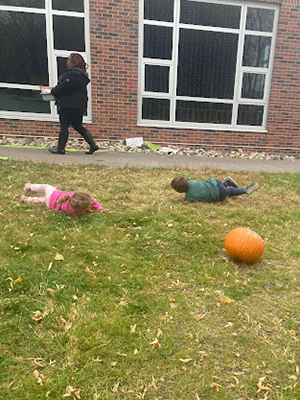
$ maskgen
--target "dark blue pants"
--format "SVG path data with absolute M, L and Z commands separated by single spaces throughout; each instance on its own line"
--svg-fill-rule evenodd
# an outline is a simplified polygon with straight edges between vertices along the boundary
M 226 197 L 237 196 L 241 195 L 246 194 L 246 193 L 245 189 L 241 188 L 228 187 L 224 185 L 222 181 L 218 179 L 215 179 L 217 183 L 217 186 L 219 190 L 220 194 L 220 200 L 224 200 Z

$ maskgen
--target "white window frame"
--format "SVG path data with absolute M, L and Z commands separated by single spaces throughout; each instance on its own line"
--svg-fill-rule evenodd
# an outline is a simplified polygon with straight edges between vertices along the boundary
M 139 73 L 138 96 L 138 108 L 137 125 L 140 126 L 170 128 L 215 130 L 228 131 L 244 131 L 267 132 L 267 119 L 273 67 L 280 5 L 272 3 L 260 3 L 252 1 L 200 0 L 188 0 L 210 3 L 239 6 L 241 7 L 241 20 L 239 29 L 234 29 L 184 24 L 179 22 L 180 6 L 180 0 L 174 0 L 174 13 L 173 22 L 168 22 L 149 20 L 144 19 L 144 0 L 139 0 Z M 236 75 L 234 93 L 233 99 L 196 98 L 176 95 L 179 30 L 180 28 L 189 29 L 196 29 L 214 32 L 232 32 L 239 34 L 238 43 Z M 201 101 L 216 103 L 226 103 L 233 104 L 232 119 L 231 125 L 214 124 L 187 122 L 175 121 L 176 100 Z M 144 29 L 144 24 L 168 27 L 173 27 L 173 33 L 172 56 L 171 60 L 165 60 L 143 57 Z M 269 64 L 268 68 L 249 67 L 242 66 L 242 60 L 245 34 L 263 36 L 272 38 L 269 58 Z M 170 69 L 169 93 L 147 92 L 144 90 L 145 86 L 145 65 L 168 65 Z M 247 10 L 248 7 L 274 10 L 274 23 L 272 32 L 250 31 L 245 29 Z M 143 98 L 152 98 L 157 99 L 161 98 L 170 100 L 170 121 L 163 121 L 142 119 L 142 104 Z M 263 99 L 249 99 L 241 98 L 242 82 L 244 72 L 257 73 L 262 73 L 266 76 L 265 81 L 264 95 Z M 262 105 L 264 109 L 262 126 L 238 125 L 237 122 L 238 104 L 257 105 Z
M 89 0 L 83 0 L 84 4 L 84 11 L 82 12 L 65 11 L 52 9 L 52 0 L 45 0 L 45 7 L 41 8 L 12 6 L 0 6 L 0 11 L 9 11 L 41 14 L 45 15 L 46 23 L 46 32 L 47 46 L 48 64 L 49 86 L 54 87 L 57 83 L 58 79 L 57 74 L 57 57 L 61 57 L 68 58 L 69 54 L 78 51 L 62 50 L 55 50 L 54 45 L 53 16 L 57 15 L 84 18 L 84 26 L 85 52 L 79 52 L 88 64 L 90 66 L 90 42 L 89 7 Z M 50 101 L 50 108 L 51 112 L 46 114 L 42 113 L 11 111 L 5 111 L 0 109 L 0 118 L 25 120 L 44 121 L 51 121 L 58 122 L 58 117 L 57 110 L 54 101 Z M 22 89 L 27 90 L 34 90 L 40 92 L 40 86 L 37 85 L 10 83 L 0 82 L 0 88 Z M 92 113 L 91 100 L 88 103 L 87 115 L 82 119 L 86 123 L 92 123 Z M 91 84 L 87 86 L 88 98 L 91 99 Z M 87 71 L 90 76 L 90 67 Z

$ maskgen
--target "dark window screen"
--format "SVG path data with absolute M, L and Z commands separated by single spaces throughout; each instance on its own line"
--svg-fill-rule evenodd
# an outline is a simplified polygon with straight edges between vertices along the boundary
M 246 29 L 255 31 L 272 32 L 273 28 L 274 19 L 275 11 L 273 10 L 257 8 L 251 8 L 249 7 L 247 11 Z
M 213 103 L 205 102 L 181 101 L 182 100 L 176 102 L 176 120 L 183 122 L 209 123 L 216 124 L 231 124 L 232 112 L 232 104 Z
M 162 21 L 171 22 L 173 21 L 173 16 L 174 0 L 145 0 L 144 3 L 144 18 L 150 20 Z
M 82 18 L 71 17 L 59 16 L 53 16 L 54 24 L 54 43 L 55 49 L 60 50 L 85 51 L 84 28 L 84 19 Z
M 67 58 L 59 57 L 57 59 L 57 71 L 58 77 L 61 77 L 67 70 Z
M 238 111 L 238 125 L 262 126 L 264 106 L 254 105 L 240 105 Z
M 234 92 L 238 38 L 237 34 L 180 29 L 177 91 L 177 95 L 182 96 L 196 97 L 217 98 L 232 99 Z
M 162 120 L 169 121 L 170 117 L 170 101 L 167 99 L 162 99 L 144 98 L 143 100 L 142 113 L 142 118 L 144 119 L 157 120 Z
M 245 66 L 258 67 L 262 67 L 267 68 L 269 65 L 269 60 L 271 41 L 270 37 L 259 36 L 247 35 L 245 37 L 244 49 L 243 60 L 243 65 Z
M 261 99 L 263 99 L 264 95 L 265 81 L 265 75 L 263 74 L 248 73 L 244 73 L 243 77 L 242 92 L 242 98 Z
M 168 66 L 146 65 L 145 68 L 145 89 L 146 91 L 157 92 L 161 92 L 168 93 L 169 91 L 169 68 Z
M 22 7 L 41 8 L 45 8 L 45 0 L 0 0 L 0 5 L 17 6 Z
M 82 0 L 53 0 L 52 3 L 52 5 L 53 9 L 60 10 L 72 11 L 83 12 L 84 10 L 84 1 Z
M 0 11 L 0 52 L 1 56 L 0 69 L 0 82 L 27 84 L 48 85 L 49 81 L 48 76 L 48 62 L 47 53 L 46 32 L 45 15 L 30 13 Z
M 144 57 L 148 58 L 165 59 L 171 59 L 172 55 L 172 28 L 167 27 L 148 25 L 144 25 Z
M 25 112 L 42 113 L 50 113 L 50 101 L 43 101 L 39 91 L 26 90 L 16 89 L 0 88 L 0 109 L 7 111 Z
M 181 0 L 180 17 L 180 22 L 188 24 L 209 26 L 218 27 L 238 29 L 240 24 L 240 19 L 241 7 L 237 6 L 218 4 L 212 3 L 208 3 L 197 1 Z

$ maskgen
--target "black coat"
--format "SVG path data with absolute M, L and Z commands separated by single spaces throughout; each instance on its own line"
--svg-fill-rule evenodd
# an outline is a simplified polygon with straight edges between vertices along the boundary
M 80 110 L 83 114 L 87 107 L 87 100 L 88 100 L 86 87 L 90 81 L 87 74 L 84 70 L 77 68 L 70 68 L 63 74 L 59 80 L 58 84 L 52 88 L 51 93 L 55 97 L 58 110 L 62 107 Z

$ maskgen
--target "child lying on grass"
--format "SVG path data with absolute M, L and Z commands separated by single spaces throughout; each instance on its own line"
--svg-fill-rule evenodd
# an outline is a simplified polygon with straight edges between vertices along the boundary
M 179 193 L 185 193 L 185 199 L 192 202 L 196 201 L 205 202 L 212 202 L 220 200 L 224 200 L 226 197 L 235 196 L 246 194 L 250 195 L 259 188 L 259 183 L 255 182 L 245 188 L 239 188 L 236 182 L 232 178 L 228 176 L 223 183 L 220 179 L 209 178 L 208 180 L 201 182 L 194 180 L 188 180 L 183 177 L 177 177 L 172 180 L 171 185 L 172 188 Z
M 30 191 L 44 194 L 44 196 L 36 197 L 28 197 L 23 194 L 20 199 L 20 203 L 45 203 L 48 208 L 55 210 L 59 212 L 64 212 L 71 215 L 76 216 L 82 215 L 86 212 L 90 212 L 93 210 L 99 210 L 102 212 L 106 211 L 98 202 L 87 193 L 83 192 L 73 192 L 63 191 L 59 190 L 52 186 L 47 184 L 39 184 L 25 183 L 24 190 L 26 193 Z

